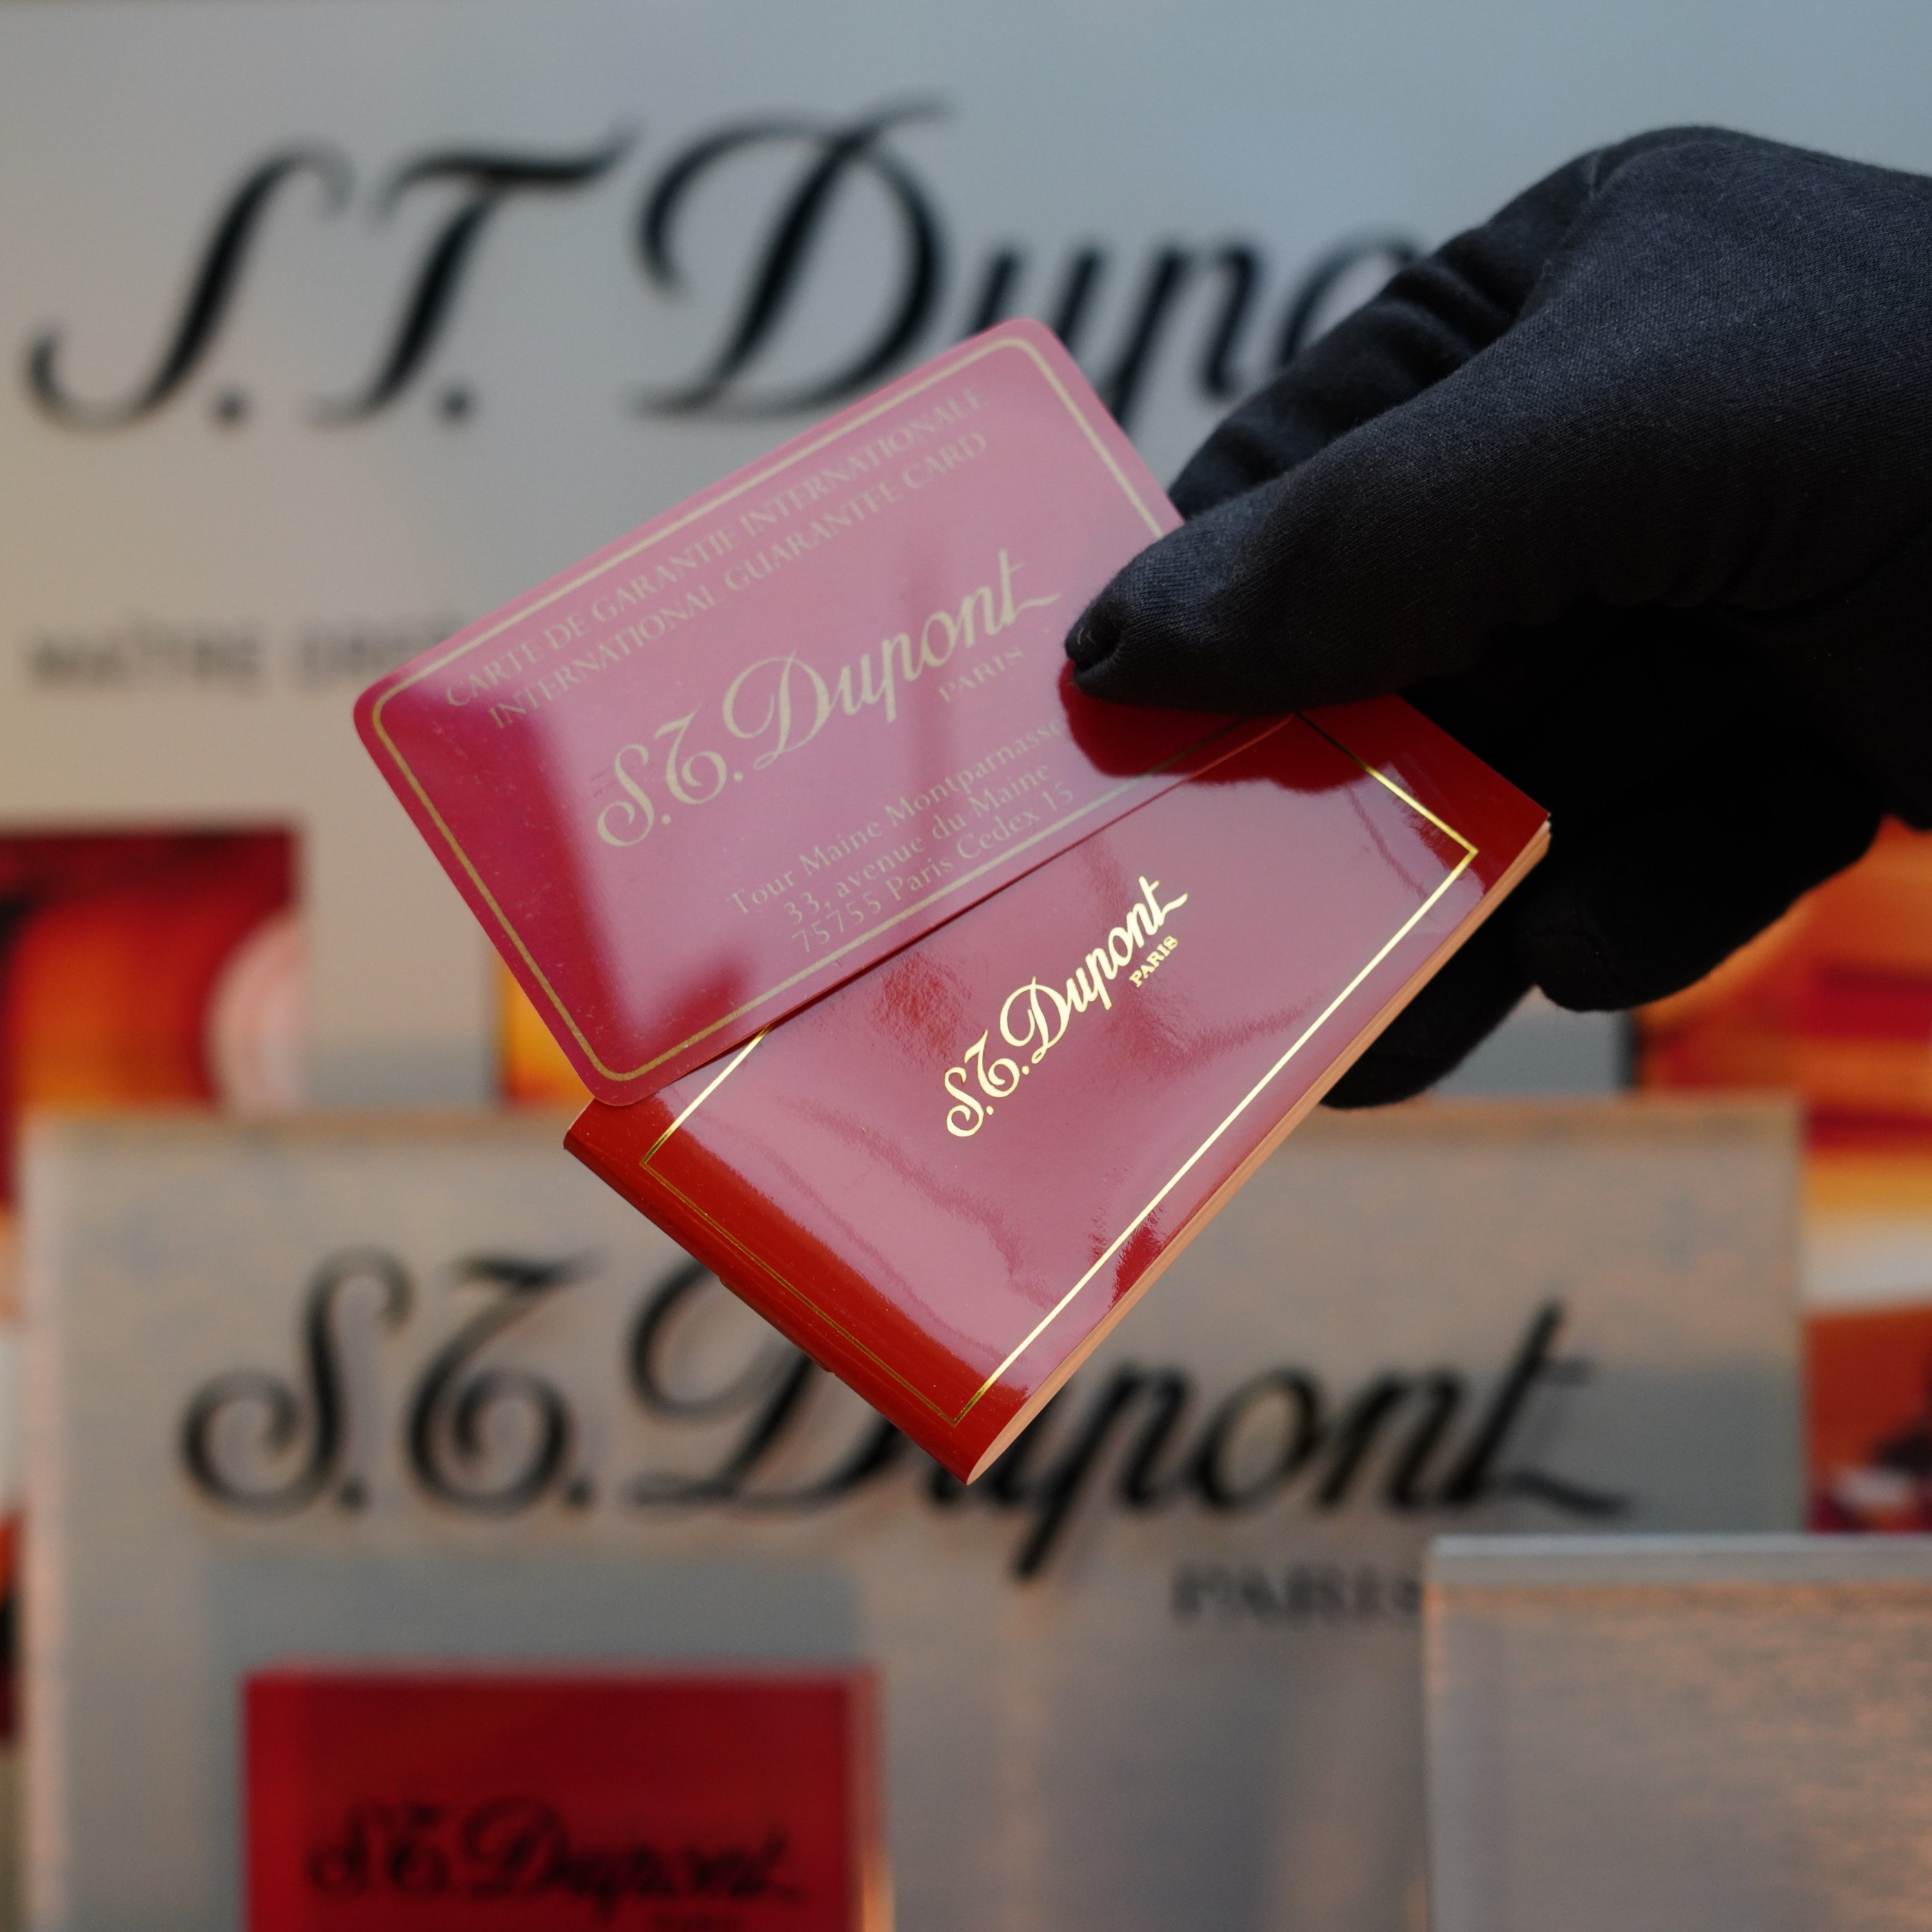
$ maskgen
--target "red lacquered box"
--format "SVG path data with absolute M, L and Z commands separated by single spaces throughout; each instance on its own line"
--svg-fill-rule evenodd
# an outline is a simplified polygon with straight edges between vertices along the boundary
M 809 1354 L 842 1378 L 962 1480 L 981 1473 L 1204 1223 L 1540 855 L 1547 838 L 1543 811 L 1404 704 L 1390 699 L 1288 720 L 741 1048 L 629 1108 L 592 1102 L 572 1127 L 567 1145 Z

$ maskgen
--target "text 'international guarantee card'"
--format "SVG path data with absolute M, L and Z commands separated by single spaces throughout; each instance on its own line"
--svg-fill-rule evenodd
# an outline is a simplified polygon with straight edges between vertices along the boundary
M 760 1030 L 1183 778 L 1224 721 L 1098 704 L 1072 689 L 1061 640 L 1084 604 L 1124 562 L 1178 520 L 1059 344 L 1036 323 L 1018 320 L 982 334 L 595 555 L 376 683 L 358 702 L 358 728 L 380 766 L 594 1095 L 632 1103 Z
M 884 1932 L 886 1904 L 877 1810 L 872 1682 L 866 1671 L 661 1675 L 316 1667 L 261 1671 L 245 1683 L 248 1921 L 252 1932 L 499 1932 L 628 1924 L 726 1932 Z

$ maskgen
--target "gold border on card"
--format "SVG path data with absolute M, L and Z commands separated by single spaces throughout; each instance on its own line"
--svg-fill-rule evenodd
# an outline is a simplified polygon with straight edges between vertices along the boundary
M 500 621 L 406 675 L 379 698 L 370 710 L 371 727 L 513 947 L 592 1066 L 604 1079 L 626 1083 L 644 1078 L 674 1058 L 820 973 L 882 933 L 962 890 L 1039 842 L 1113 802 L 1138 782 L 1167 770 L 1205 744 L 1225 726 L 1119 784 L 958 878 L 929 893 L 636 1067 L 620 1070 L 605 1064 L 386 729 L 383 712 L 394 698 L 569 594 L 754 488 L 991 356 L 1011 350 L 1022 352 L 1034 363 L 1154 538 L 1164 533 L 1164 526 L 1132 484 L 1090 420 L 1036 346 L 1023 338 L 1007 338 L 962 356 L 932 375 L 718 494 L 712 495 L 594 568 L 572 576 L 536 603 L 520 605 Z
M 956 1413 L 950 1414 L 887 1361 L 830 1316 L 797 1286 L 763 1259 L 662 1174 L 652 1172 L 652 1180 L 715 1234 L 794 1296 L 818 1319 L 950 1427 L 956 1427 L 1156 1211 L 1168 1196 L 1280 1076 L 1317 1032 L 1450 889 L 1479 855 L 1476 845 L 1320 725 L 1304 716 L 1302 722 L 1430 824 L 1462 848 L 1462 856 L 1442 880 L 1254 1084 L 1081 1276 L 1025 1335 Z M 768 1028 L 747 1044 L 667 1127 L 638 1163 L 646 1172 L 661 1150 L 766 1036 Z

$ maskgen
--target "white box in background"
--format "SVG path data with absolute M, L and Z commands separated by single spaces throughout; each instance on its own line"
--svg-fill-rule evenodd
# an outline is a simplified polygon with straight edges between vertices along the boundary
M 1428 1606 L 1431 1870 L 1434 1932 L 1919 1932 L 1932 1925 L 1932 1538 L 1444 1538 L 1431 1552 Z
M 1794 1117 L 1777 1106 L 1584 1103 L 1445 1105 L 1312 1123 L 1270 1162 L 1088 1366 L 1016 1460 L 964 1492 L 908 1452 L 560 1150 L 560 1120 L 326 1122 L 256 1128 L 189 1120 L 80 1120 L 43 1126 L 28 1153 L 30 1457 L 27 1577 L 29 1922 L 51 1932 L 221 1932 L 236 1913 L 236 1685 L 246 1670 L 275 1658 L 871 1660 L 882 1676 L 891 1839 L 903 1922 L 923 1932 L 1163 1932 L 1178 1925 L 1376 1932 L 1420 1924 L 1424 1858 L 1419 1560 L 1438 1529 L 1790 1528 L 1797 1513 Z

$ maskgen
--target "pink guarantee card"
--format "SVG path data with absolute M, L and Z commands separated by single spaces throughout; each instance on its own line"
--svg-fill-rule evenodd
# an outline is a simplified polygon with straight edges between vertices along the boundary
M 357 727 L 380 767 L 593 1094 L 619 1106 L 641 1099 L 895 951 L 1230 748 L 1225 720 L 1101 705 L 1072 689 L 1061 639 L 1090 596 L 1178 516 L 1061 346 L 1039 325 L 1021 320 L 982 334 L 596 554 L 378 682 L 358 700 Z

